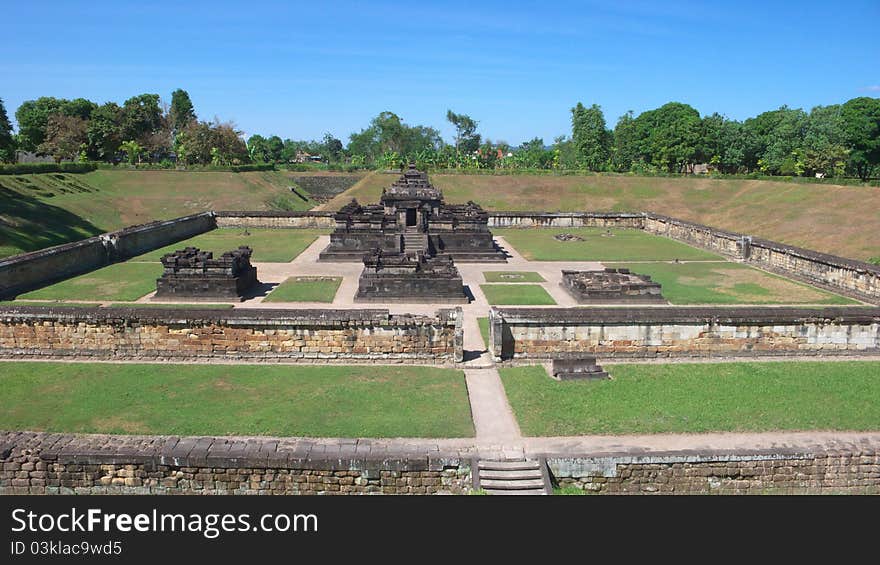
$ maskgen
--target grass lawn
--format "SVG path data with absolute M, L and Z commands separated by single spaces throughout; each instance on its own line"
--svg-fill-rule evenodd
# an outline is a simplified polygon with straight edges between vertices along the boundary
M 114 264 L 19 296 L 24 299 L 111 301 L 134 301 L 155 290 L 156 280 L 162 273 L 162 265 L 158 263 L 148 263 L 129 262 Z
M 606 366 L 613 380 L 562 382 L 552 380 L 542 365 L 500 369 L 507 396 L 524 434 L 531 436 L 563 436 L 570 435 L 715 432 L 719 431 L 748 432 L 783 430 L 880 430 L 880 378 L 880 362 L 786 362 L 699 364 L 627 364 Z
M 307 436 L 316 437 L 472 437 L 474 433 L 464 377 L 462 371 L 427 367 L 345 366 L 190 365 L 148 364 L 4 362 L 0 376 L 0 429 L 90 433 Z
M 573 228 L 536 228 L 532 229 L 493 229 L 493 235 L 503 236 L 525 259 L 540 261 L 658 261 L 679 259 L 684 260 L 721 260 L 720 256 L 664 237 L 652 235 L 635 229 Z M 582 241 L 557 241 L 554 236 L 563 233 L 572 234 L 582 238 Z M 610 231 L 612 236 L 605 235 Z
M 827 304 L 835 305 L 858 304 L 857 301 L 737 263 L 705 263 L 660 263 L 608 264 L 609 267 L 626 267 L 636 273 L 649 275 L 662 285 L 661 293 L 673 304 Z
M 33 306 L 57 308 L 94 307 L 100 306 L 100 303 L 89 303 L 55 302 L 29 301 L 23 300 L 16 300 L 12 301 L 0 301 L 0 307 Z
M 240 246 L 249 246 L 253 249 L 252 262 L 290 262 L 316 240 L 317 236 L 328 232 L 314 229 L 249 229 L 246 236 L 243 229 L 223 228 L 214 230 L 174 244 L 149 252 L 135 258 L 134 261 L 159 261 L 163 255 L 190 246 L 213 252 L 215 257 L 219 257 L 222 253 L 235 249 Z
M 483 273 L 486 282 L 493 283 L 512 283 L 535 282 L 547 282 L 538 272 L 514 271 L 486 271 Z
M 488 317 L 478 317 L 477 320 L 481 336 L 483 340 L 486 347 L 489 348 L 489 321 Z
M 498 284 L 482 284 L 480 287 L 486 297 L 487 301 L 492 305 L 552 305 L 557 303 L 552 297 L 542 286 L 534 284 L 522 284 L 518 285 Z
M 290 277 L 284 282 L 278 286 L 265 298 L 263 302 L 332 302 L 342 281 L 342 277 Z

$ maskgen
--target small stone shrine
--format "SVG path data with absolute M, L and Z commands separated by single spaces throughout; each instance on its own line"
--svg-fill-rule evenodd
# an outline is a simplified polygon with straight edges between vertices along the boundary
M 378 249 L 363 257 L 364 269 L 359 279 L 359 285 L 354 302 L 441 303 L 467 303 L 469 300 L 464 288 L 461 275 L 449 256 L 428 257 L 422 253 L 409 254 L 403 253 L 385 253 Z
M 460 262 L 506 262 L 505 254 L 495 244 L 488 226 L 488 213 L 472 201 L 462 205 L 444 204 L 442 192 L 429 183 L 426 172 L 418 171 L 412 163 L 398 180 L 384 190 L 378 205 L 361 205 L 355 200 L 342 208 L 334 215 L 336 226 L 330 237 L 330 243 L 319 255 L 320 261 L 361 261 L 365 253 L 378 249 L 385 253 L 423 254 L 429 257 L 446 256 Z
M 598 365 L 595 356 L 581 355 L 583 356 L 571 356 L 552 359 L 552 375 L 555 379 L 564 381 L 575 380 L 610 379 L 609 374 Z
M 211 301 L 216 300 L 242 300 L 246 293 L 258 284 L 256 269 L 250 262 L 252 251 L 250 247 L 244 246 L 225 253 L 217 259 L 213 258 L 213 253 L 190 247 L 164 255 L 161 259 L 164 270 L 162 275 L 157 281 L 157 289 L 154 299 L 163 300 Z
M 607 268 L 603 271 L 583 271 L 563 270 L 561 284 L 580 304 L 601 303 L 653 303 L 664 304 L 668 303 L 661 293 L 661 285 L 651 280 L 650 276 L 633 273 L 628 269 L 619 269 Z

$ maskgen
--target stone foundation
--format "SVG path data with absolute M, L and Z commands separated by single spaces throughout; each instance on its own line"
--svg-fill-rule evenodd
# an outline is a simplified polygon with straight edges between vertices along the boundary
M 198 437 L 124 436 L 19 433 L 8 432 L 0 435 L 0 495 L 21 494 L 194 494 L 217 495 L 322 494 L 459 494 L 469 491 L 471 483 L 470 460 L 459 457 L 455 452 L 407 453 L 364 456 L 356 453 L 359 440 L 341 440 L 334 446 L 322 446 L 322 453 L 311 453 L 309 441 L 283 438 L 249 439 Z M 370 451 L 368 440 L 360 445 Z
M 249 247 L 242 246 L 215 259 L 212 252 L 204 252 L 192 246 L 166 255 L 161 258 L 163 266 L 163 274 L 157 281 L 157 288 L 154 300 L 208 301 L 221 300 L 242 300 L 259 284 L 256 267 L 252 266 L 250 262 L 252 251 Z
M 659 306 L 648 308 L 491 309 L 489 314 L 490 328 L 490 350 L 496 360 L 547 359 L 562 353 L 585 353 L 601 357 L 674 357 L 814 355 L 880 355 L 880 308 L 834 308 L 816 309 L 794 308 L 687 308 Z
M 614 494 L 880 494 L 880 452 L 872 446 L 860 449 L 827 451 L 823 450 L 799 452 L 782 448 L 755 452 L 711 453 L 684 455 L 678 453 L 587 457 L 552 457 L 547 460 L 552 476 L 559 487 L 576 487 L 589 493 Z
M 460 360 L 462 353 L 461 310 L 439 310 L 436 316 L 390 315 L 388 310 L 180 310 L 137 308 L 72 308 L 15 307 L 0 310 L 0 357 L 70 357 L 104 359 L 132 359 L 153 360 L 206 359 L 264 361 L 331 361 L 386 360 L 402 362 L 448 363 Z

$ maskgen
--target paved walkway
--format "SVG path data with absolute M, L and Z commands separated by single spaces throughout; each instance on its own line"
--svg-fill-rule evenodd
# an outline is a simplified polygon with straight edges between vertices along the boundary
M 477 441 L 486 443 L 502 445 L 507 444 L 520 446 L 522 442 L 521 434 L 515 417 L 508 403 L 501 379 L 495 368 L 465 370 L 466 380 Z

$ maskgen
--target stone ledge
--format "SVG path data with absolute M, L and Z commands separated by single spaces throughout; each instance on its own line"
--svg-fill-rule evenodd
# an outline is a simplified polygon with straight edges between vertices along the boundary
M 816 309 L 791 307 L 658 307 L 581 308 L 494 308 L 496 317 L 500 317 L 505 323 L 527 324 L 531 323 L 578 324 L 586 323 L 619 324 L 688 323 L 703 324 L 707 323 L 737 325 L 756 324 L 760 325 L 781 324 L 826 323 L 869 324 L 880 323 L 880 307 L 833 307 Z

